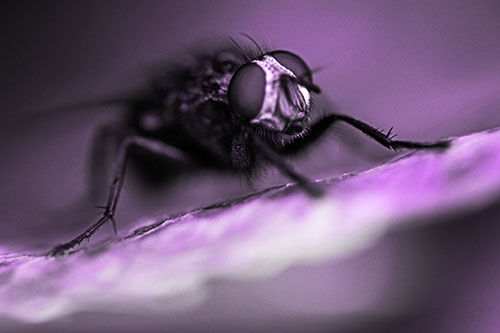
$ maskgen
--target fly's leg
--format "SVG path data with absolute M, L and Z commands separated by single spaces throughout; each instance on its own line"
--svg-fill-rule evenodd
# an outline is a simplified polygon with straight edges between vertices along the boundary
M 407 141 L 393 140 L 396 135 L 392 135 L 392 128 L 386 133 L 383 132 L 363 122 L 348 116 L 336 114 L 331 116 L 336 120 L 345 122 L 359 130 L 385 147 L 389 149 L 395 150 L 404 148 L 409 149 L 443 149 L 450 146 L 450 142 L 445 140 L 444 141 L 430 142 L 421 142 Z
M 316 141 L 336 122 L 341 121 L 345 122 L 359 130 L 385 147 L 394 150 L 405 148 L 410 149 L 444 149 L 450 146 L 450 141 L 424 142 L 420 142 L 393 140 L 392 129 L 385 133 L 363 122 L 348 116 L 337 114 L 332 114 L 320 120 L 312 126 L 310 131 L 302 138 L 294 141 L 281 148 L 277 153 L 284 155 L 293 155 L 312 145 Z M 298 183 L 310 196 L 319 196 L 323 193 L 318 187 L 296 172 L 278 155 L 263 143 L 259 141 L 261 152 L 265 157 L 269 161 L 280 169 L 280 171 L 287 175 Z
M 276 167 L 284 174 L 294 181 L 301 187 L 305 190 L 306 193 L 312 197 L 320 197 L 324 194 L 322 190 L 314 183 L 313 183 L 308 179 L 295 171 L 292 166 L 283 159 L 283 157 L 278 154 L 273 150 L 264 142 L 261 140 L 257 140 L 259 152 L 265 159 Z
M 109 166 L 116 156 L 119 144 L 126 136 L 126 130 L 119 124 L 109 124 L 99 128 L 92 142 L 89 167 L 88 179 L 87 184 L 89 184 L 88 193 L 89 198 L 94 202 L 102 201 L 105 194 L 105 188 L 103 188 L 102 184 L 107 183 L 109 174 L 107 166 Z
M 73 248 L 85 240 L 90 238 L 102 225 L 109 221 L 112 223 L 116 235 L 117 232 L 114 217 L 125 174 L 127 159 L 130 148 L 134 146 L 142 148 L 153 153 L 184 162 L 191 162 L 190 157 L 185 153 L 177 148 L 160 141 L 136 135 L 129 135 L 122 140 L 119 147 L 116 162 L 114 176 L 110 186 L 106 205 L 103 208 L 104 210 L 100 219 L 78 236 L 72 240 L 66 243 L 57 246 L 50 251 L 47 255 L 54 256 L 60 255 Z
M 385 147 L 392 150 L 405 149 L 444 149 L 450 146 L 450 142 L 445 140 L 444 141 L 430 142 L 420 142 L 393 140 L 395 136 L 392 133 L 392 129 L 385 133 L 359 120 L 345 115 L 337 114 L 332 114 L 322 119 L 312 126 L 311 131 L 302 139 L 294 141 L 283 148 L 282 153 L 290 155 L 297 153 L 308 146 L 309 146 L 320 137 L 336 122 L 341 121 L 346 123 L 361 131 L 366 135 Z

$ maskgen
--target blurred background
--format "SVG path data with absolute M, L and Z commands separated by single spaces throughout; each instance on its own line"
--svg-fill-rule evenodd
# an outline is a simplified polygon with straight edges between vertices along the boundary
M 96 128 L 121 116 L 118 107 L 99 107 L 54 114 L 38 114 L 41 110 L 127 90 L 144 82 L 143 70 L 148 64 L 181 59 L 187 49 L 198 46 L 209 47 L 217 40 L 227 40 L 230 36 L 243 43 L 248 43 L 239 33 L 246 33 L 270 49 L 287 49 L 300 55 L 313 68 L 322 67 L 313 79 L 323 89 L 317 105 L 320 110 L 336 109 L 385 130 L 393 126 L 401 139 L 416 140 L 434 140 L 500 126 L 500 3 L 494 0 L 406 1 L 183 1 L 3 1 L 0 5 L 0 42 L 3 47 L 0 56 L 0 185 L 0 246 L 11 249 L 32 249 L 44 247 L 67 239 L 87 226 L 98 215 L 85 195 L 87 167 L 90 144 Z M 241 179 L 232 179 L 216 174 L 197 174 L 180 177 L 164 190 L 151 193 L 136 185 L 128 184 L 121 198 L 118 215 L 120 229 L 124 234 L 140 216 L 179 212 L 253 192 Z M 295 161 L 297 168 L 312 178 L 327 177 L 368 168 L 394 156 L 350 129 L 341 125 L 312 150 Z M 397 243 L 406 238 L 422 239 L 436 247 L 445 243 L 460 245 L 462 235 L 480 232 L 482 222 L 499 232 L 493 222 L 499 211 L 493 208 L 476 217 L 463 218 L 463 230 L 431 232 L 427 230 L 396 236 L 389 244 Z M 271 171 L 256 183 L 255 190 L 288 181 Z M 99 237 L 108 237 L 111 230 L 104 229 Z M 466 225 L 471 219 L 477 222 L 475 229 Z M 454 258 L 460 253 L 449 249 L 449 255 Z M 421 322 L 413 314 L 408 322 Z M 407 321 L 398 319 L 396 325 L 406 325 Z M 428 310 L 431 320 L 436 312 Z

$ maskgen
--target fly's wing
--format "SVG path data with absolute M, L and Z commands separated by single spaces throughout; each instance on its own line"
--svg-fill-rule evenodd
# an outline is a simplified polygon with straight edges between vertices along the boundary
M 121 105 L 125 106 L 132 105 L 139 102 L 153 99 L 152 93 L 144 89 L 136 89 L 132 91 L 121 93 L 106 97 L 90 98 L 87 100 L 48 108 L 26 114 L 29 116 L 36 115 L 42 117 L 48 115 L 57 115 L 72 110 L 77 110 L 90 109 L 95 107 L 117 105 Z
M 135 108 L 140 105 L 157 104 L 161 103 L 158 96 L 154 94 L 154 90 L 140 88 L 128 92 L 120 93 L 106 97 L 96 98 L 90 98 L 84 101 L 51 107 L 23 113 L 12 114 L 1 119 L 0 123 L 1 129 L 11 129 L 13 130 L 22 128 L 28 125 L 57 122 L 65 122 L 70 116 L 72 119 L 84 116 L 95 116 L 104 112 L 108 113 L 125 112 Z

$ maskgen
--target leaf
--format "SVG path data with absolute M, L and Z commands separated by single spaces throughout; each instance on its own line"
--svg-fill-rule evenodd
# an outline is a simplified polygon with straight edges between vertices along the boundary
M 499 200 L 500 187 L 500 130 L 496 129 L 453 139 L 452 147 L 444 152 L 422 151 L 411 152 L 379 167 L 356 174 L 317 181 L 328 190 L 323 199 L 310 199 L 293 184 L 283 185 L 240 199 L 200 209 L 174 218 L 138 222 L 138 227 L 125 237 L 116 241 L 83 248 L 63 258 L 50 258 L 40 254 L 13 253 L 1 246 L 0 265 L 0 314 L 20 321 L 41 322 L 65 317 L 76 312 L 88 311 L 129 313 L 166 313 L 210 299 L 211 283 L 218 281 L 224 285 L 234 281 L 262 281 L 279 277 L 281 273 L 293 267 L 308 267 L 348 259 L 361 250 L 369 251 L 387 231 L 403 226 L 437 223 L 445 218 L 477 210 Z M 303 306 L 314 305 L 315 299 L 305 297 Z M 235 299 L 236 304 L 244 304 L 246 299 Z

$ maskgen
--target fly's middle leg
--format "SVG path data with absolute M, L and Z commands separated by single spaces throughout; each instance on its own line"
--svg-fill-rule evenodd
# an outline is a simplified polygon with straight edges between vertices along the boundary
M 312 182 L 306 177 L 295 171 L 292 166 L 283 159 L 283 157 L 269 147 L 266 143 L 261 140 L 257 140 L 259 152 L 268 162 L 277 167 L 279 171 L 294 181 L 311 197 L 319 197 L 323 196 L 324 192 L 316 183 Z

